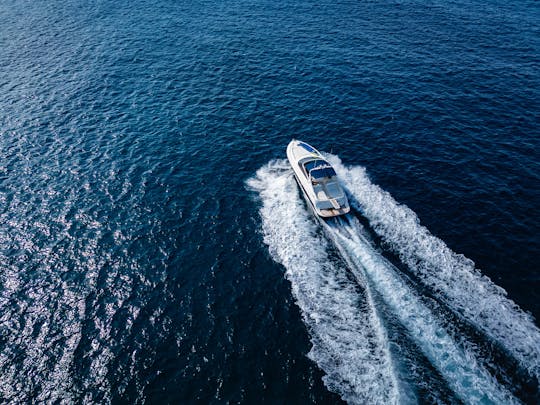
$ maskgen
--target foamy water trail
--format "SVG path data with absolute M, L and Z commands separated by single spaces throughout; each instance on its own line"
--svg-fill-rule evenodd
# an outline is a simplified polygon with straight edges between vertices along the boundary
M 264 241 L 268 246 L 272 257 L 286 268 L 286 276 L 291 283 L 292 291 L 310 333 L 313 346 L 309 355 L 326 374 L 324 381 L 329 389 L 339 394 L 349 403 L 366 403 L 375 404 L 402 403 L 408 399 L 405 394 L 401 395 L 390 354 L 388 340 L 374 307 L 369 289 L 363 289 L 347 277 L 346 269 L 331 260 L 327 253 L 328 246 L 324 238 L 317 236 L 317 227 L 310 218 L 299 196 L 297 186 L 286 162 L 281 160 L 271 162 L 260 169 L 254 178 L 248 180 L 248 186 L 258 193 L 262 202 L 261 213 Z
M 454 252 L 441 240 L 431 234 L 428 229 L 421 225 L 415 213 L 407 207 L 396 202 L 391 195 L 370 181 L 364 168 L 358 166 L 346 167 L 337 156 L 327 155 L 328 159 L 335 168 L 342 181 L 352 196 L 351 204 L 361 211 L 374 229 L 402 260 L 431 290 L 433 294 L 457 313 L 507 350 L 531 375 L 540 381 L 540 332 L 531 316 L 523 311 L 511 300 L 506 296 L 506 292 L 477 270 L 473 262 L 464 256 Z
M 324 224 L 342 254 L 351 265 L 352 270 L 361 277 L 366 273 L 369 282 L 378 293 L 424 354 L 445 379 L 452 390 L 466 403 L 495 403 L 504 404 L 517 403 L 516 399 L 495 380 L 476 360 L 473 354 L 459 346 L 439 322 L 435 315 L 422 302 L 417 295 L 398 275 L 398 270 L 378 253 L 362 235 L 360 223 L 353 217 L 344 219 L 340 218 Z

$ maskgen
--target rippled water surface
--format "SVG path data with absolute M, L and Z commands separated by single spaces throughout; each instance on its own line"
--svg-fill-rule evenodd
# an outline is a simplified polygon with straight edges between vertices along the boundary
M 536 1 L 504 2 L 499 0 L 309 1 L 246 0 L 230 1 L 40 2 L 0 1 L 0 402 L 129 403 L 243 402 L 294 403 L 457 403 L 461 402 L 536 403 L 540 398 L 540 236 L 540 9 Z M 284 158 L 286 145 L 294 136 L 326 152 L 347 189 L 354 213 L 338 221 L 317 222 L 306 207 Z

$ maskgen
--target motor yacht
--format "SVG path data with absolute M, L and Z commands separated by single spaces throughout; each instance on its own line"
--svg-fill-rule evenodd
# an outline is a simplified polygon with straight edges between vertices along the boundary
M 346 194 L 340 184 L 334 169 L 315 148 L 304 142 L 293 139 L 289 144 L 287 148 L 287 156 L 294 173 L 296 179 L 302 190 L 305 197 L 317 215 L 324 218 L 334 217 L 348 213 L 350 209 Z

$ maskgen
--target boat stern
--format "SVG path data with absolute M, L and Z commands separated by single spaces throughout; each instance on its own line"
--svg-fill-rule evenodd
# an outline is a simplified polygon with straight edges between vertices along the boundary
M 347 205 L 346 207 L 342 207 L 338 209 L 319 209 L 315 208 L 315 211 L 320 217 L 325 218 L 329 218 L 344 215 L 350 212 L 350 206 Z

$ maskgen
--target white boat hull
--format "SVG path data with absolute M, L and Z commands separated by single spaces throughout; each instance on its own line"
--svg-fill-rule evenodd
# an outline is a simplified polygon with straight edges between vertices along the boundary
M 338 180 L 335 172 L 331 166 L 317 150 L 304 142 L 296 140 L 292 140 L 287 147 L 287 157 L 295 175 L 297 181 L 301 188 L 306 199 L 311 206 L 314 212 L 319 216 L 325 218 L 333 217 L 346 214 L 351 210 L 345 193 Z

